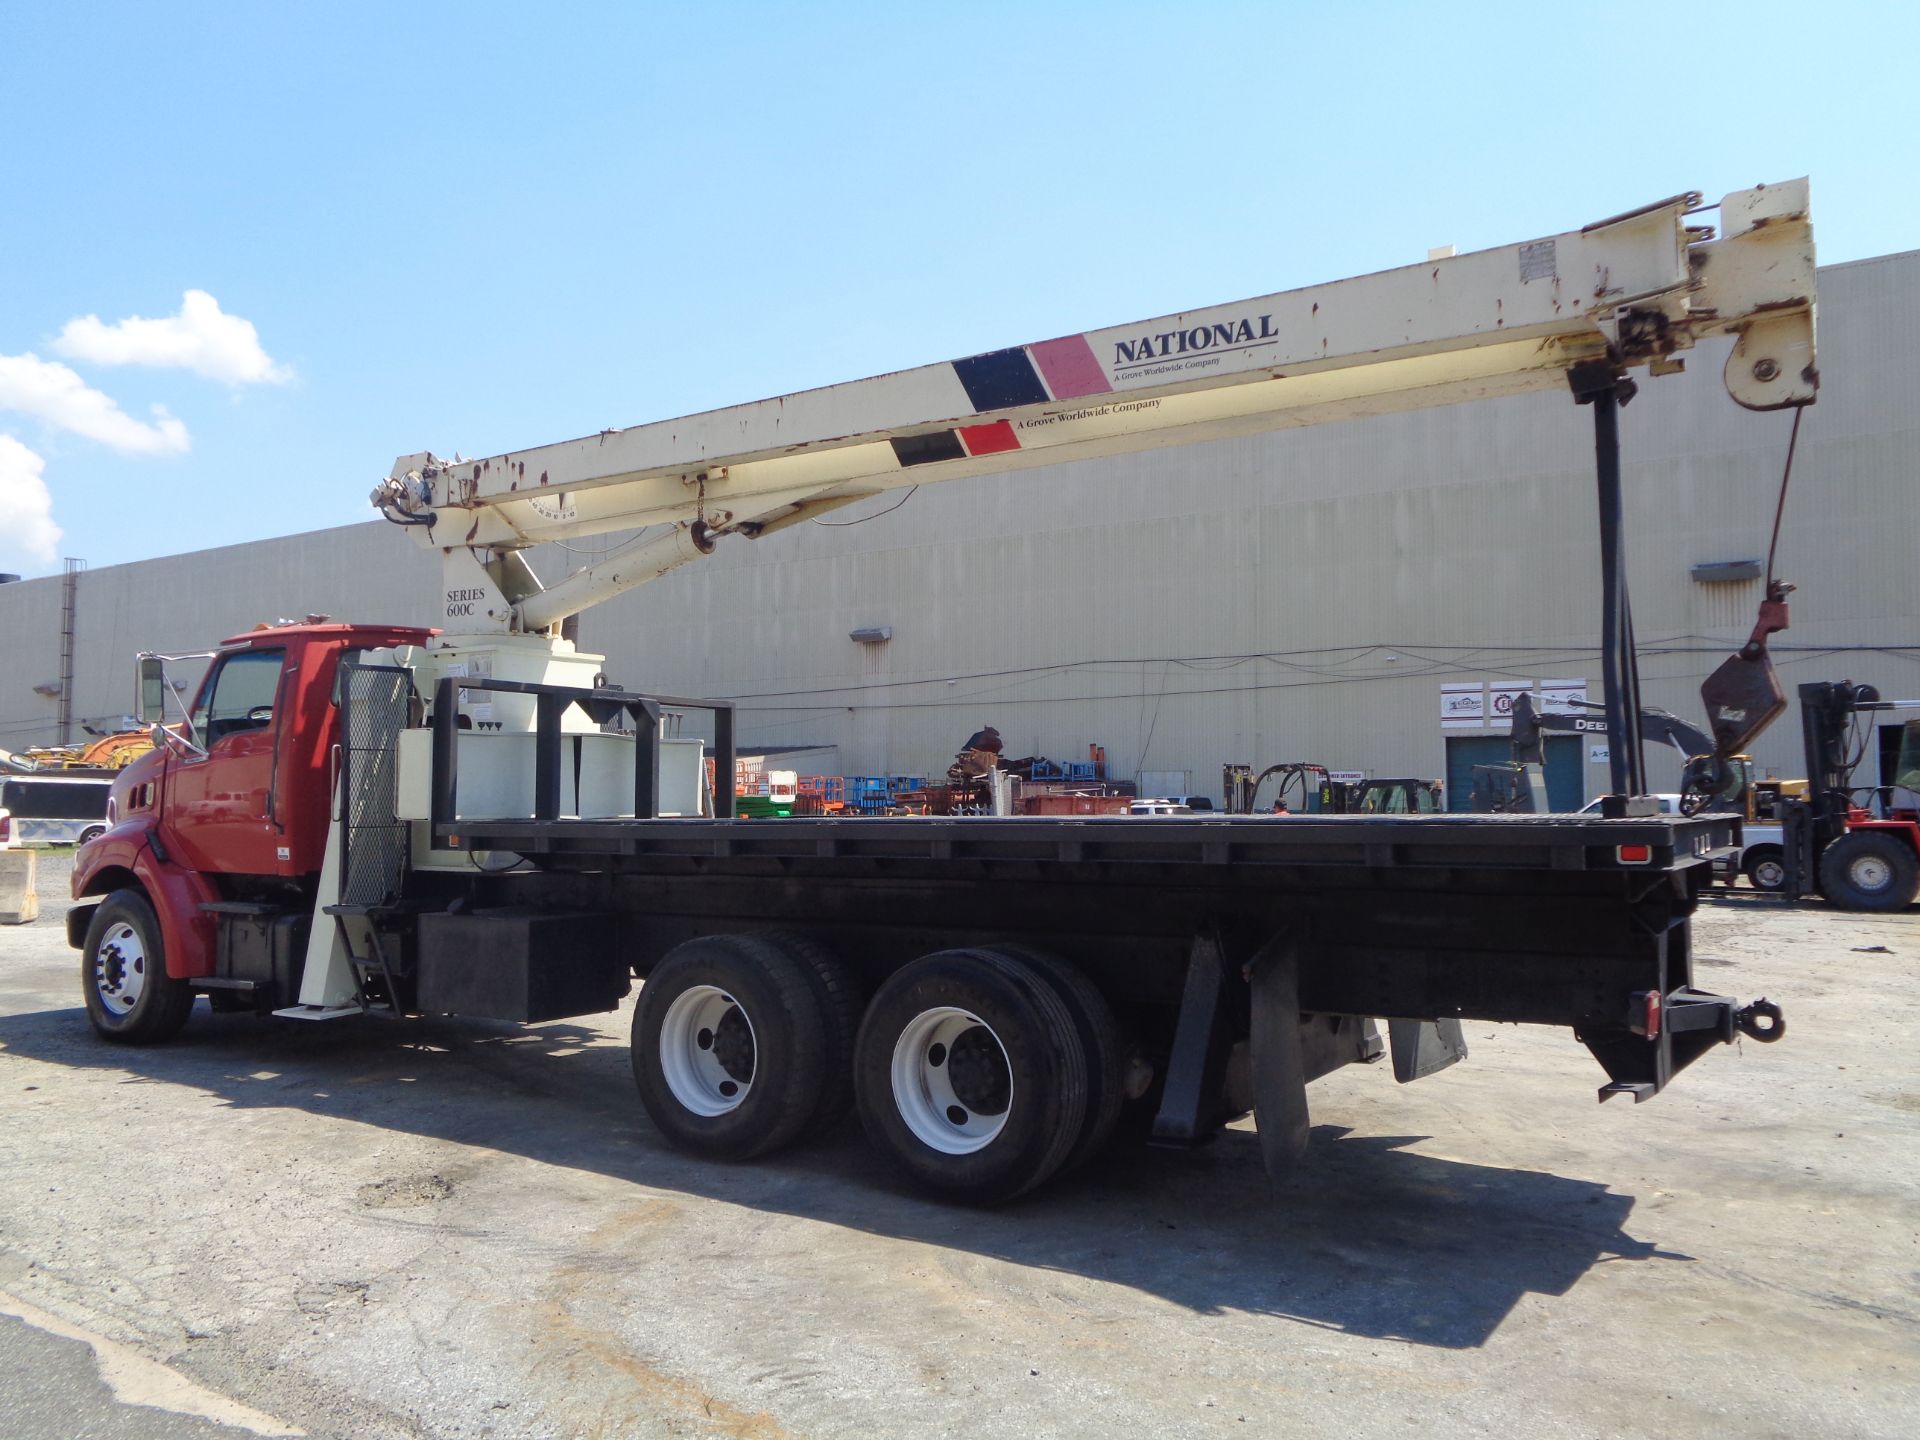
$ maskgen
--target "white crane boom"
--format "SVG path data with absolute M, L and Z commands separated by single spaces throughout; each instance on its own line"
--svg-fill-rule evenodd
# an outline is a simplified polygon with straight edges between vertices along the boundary
M 428 453 L 400 457 L 372 501 L 445 557 L 447 628 L 467 633 L 537 632 L 709 551 L 721 535 L 761 536 L 828 510 L 906 485 L 1562 386 L 1574 366 L 1593 360 L 1665 374 L 1682 367 L 1677 354 L 1714 335 L 1738 336 L 1725 370 L 1726 389 L 1742 406 L 1763 411 L 1812 402 L 1817 386 L 1814 351 L 1815 260 L 1805 179 L 1728 194 L 1719 204 L 1721 235 L 1691 221 L 1703 208 L 1699 194 L 1684 194 L 1561 235 L 1068 337 L 483 459 L 443 461 Z M 545 590 L 516 551 L 552 541 L 665 524 Z

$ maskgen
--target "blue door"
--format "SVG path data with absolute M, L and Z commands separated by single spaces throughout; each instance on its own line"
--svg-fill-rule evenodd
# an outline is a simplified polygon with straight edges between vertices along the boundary
M 1503 765 L 1511 760 L 1511 745 L 1507 736 L 1461 736 L 1447 738 L 1446 804 L 1449 811 L 1465 812 L 1471 810 L 1473 768 L 1478 765 Z M 1544 767 L 1550 808 L 1556 813 L 1576 812 L 1586 803 L 1582 739 L 1574 736 L 1555 736 L 1546 738 Z

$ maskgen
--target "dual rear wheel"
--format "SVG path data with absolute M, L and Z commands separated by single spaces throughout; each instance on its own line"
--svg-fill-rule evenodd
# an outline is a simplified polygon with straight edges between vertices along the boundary
M 678 1147 L 713 1158 L 743 1160 L 762 1155 L 835 1123 L 851 1103 L 846 1071 L 860 1012 L 856 978 L 838 959 L 802 937 L 729 935 L 698 938 L 676 948 L 649 974 L 634 1015 L 631 1060 L 643 1103 L 657 1126 Z
M 831 1125 L 854 1103 L 869 1138 L 915 1182 L 951 1197 L 985 1204 L 1010 1199 L 1090 1157 L 1111 1136 L 1121 1105 L 1124 1061 L 1120 1031 L 1103 996 L 1079 971 L 1052 957 L 1014 948 L 949 950 L 926 956 L 891 974 L 862 1013 L 853 973 L 827 951 L 799 937 L 723 936 L 693 940 L 671 952 L 646 980 L 634 1020 L 633 1064 L 644 1104 L 663 1133 L 679 1147 L 714 1158 L 750 1159 Z

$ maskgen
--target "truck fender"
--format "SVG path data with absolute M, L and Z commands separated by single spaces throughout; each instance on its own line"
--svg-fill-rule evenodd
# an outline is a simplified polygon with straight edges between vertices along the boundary
M 213 974 L 216 955 L 215 922 L 200 907 L 221 897 L 206 876 L 161 860 L 147 843 L 146 830 L 137 826 L 119 826 L 87 845 L 73 878 L 73 898 L 101 897 L 132 884 L 144 891 L 160 923 L 169 977 L 186 980 Z M 80 949 L 96 905 L 77 906 L 68 914 L 68 943 Z

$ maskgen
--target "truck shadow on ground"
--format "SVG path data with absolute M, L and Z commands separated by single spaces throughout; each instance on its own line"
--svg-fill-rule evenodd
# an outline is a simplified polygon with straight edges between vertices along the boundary
M 1339 1126 L 1317 1126 L 1301 1177 L 1276 1190 L 1264 1177 L 1254 1136 L 1234 1129 L 1194 1153 L 1160 1151 L 1125 1142 L 1038 1194 L 997 1211 L 961 1209 L 906 1192 L 851 1122 L 820 1142 L 747 1166 L 697 1161 L 668 1149 L 635 1097 L 626 1052 L 603 1031 L 568 1022 L 527 1028 L 464 1020 L 358 1021 L 319 1025 L 207 1014 L 204 1003 L 179 1041 L 148 1051 L 98 1042 L 78 1008 L 0 1016 L 0 1052 L 200 1091 L 238 1108 L 288 1109 L 501 1152 L 644 1185 L 1124 1285 L 1202 1313 L 1260 1313 L 1338 1331 L 1454 1349 L 1483 1345 L 1523 1295 L 1562 1295 L 1597 1263 L 1692 1259 L 1631 1238 L 1623 1229 L 1635 1199 L 1582 1179 L 1445 1160 L 1404 1148 L 1426 1136 L 1356 1136 Z

